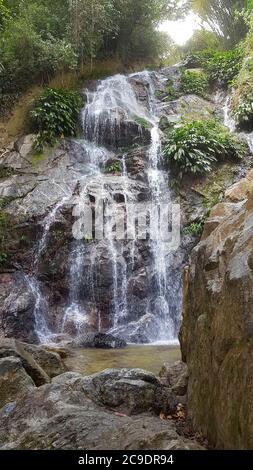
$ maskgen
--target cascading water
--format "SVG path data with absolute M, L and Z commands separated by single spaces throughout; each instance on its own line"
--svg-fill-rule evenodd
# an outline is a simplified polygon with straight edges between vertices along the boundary
M 155 89 L 151 73 L 145 71 L 137 75 L 133 74 L 129 77 L 118 75 L 102 81 L 95 92 L 87 92 L 87 104 L 83 112 L 84 132 L 85 138 L 97 145 L 107 144 L 116 149 L 123 134 L 128 132 L 123 126 L 124 122 L 144 119 L 150 127 L 151 141 L 150 147 L 147 153 L 147 177 L 151 203 L 153 210 L 151 216 L 156 217 L 155 213 L 159 210 L 158 206 L 164 199 L 169 205 L 170 199 L 167 174 L 159 168 L 161 153 L 161 141 L 159 127 L 159 117 L 156 113 L 156 106 Z M 113 327 L 111 331 L 115 333 L 123 324 L 129 313 L 128 288 L 130 274 L 134 264 L 134 260 L 138 246 L 136 235 L 133 227 L 128 227 L 128 235 L 130 231 L 133 241 L 115 240 L 114 223 L 115 211 L 120 210 L 113 201 L 112 193 L 108 193 L 106 197 L 105 206 L 105 232 L 107 240 L 107 249 L 111 258 L 113 283 Z M 166 244 L 162 239 L 159 222 L 151 224 L 155 229 L 149 243 L 153 260 L 152 273 L 149 274 L 154 277 L 154 291 L 152 302 L 147 303 L 147 313 L 155 308 L 155 314 L 159 327 L 154 336 L 150 333 L 150 340 L 172 340 L 176 335 L 172 315 L 174 310 L 170 311 L 170 301 L 172 297 L 173 287 L 168 283 L 167 276 Z M 127 223 L 131 220 L 129 206 L 135 202 L 131 190 L 131 181 L 127 174 L 125 158 L 123 155 L 122 164 L 123 170 L 120 183 L 120 192 L 123 197 L 123 205 L 120 209 L 125 211 Z M 148 101 L 146 108 L 138 102 L 130 80 L 136 76 L 145 83 Z M 131 252 L 130 257 L 132 264 L 124 258 L 123 252 L 126 248 Z M 101 180 L 106 181 L 104 173 Z M 138 130 L 141 134 L 141 125 Z
M 63 197 L 54 207 L 42 222 L 43 228 L 42 236 L 38 244 L 35 254 L 33 266 L 33 274 L 30 276 L 26 275 L 25 277 L 35 299 L 34 310 L 35 332 L 40 342 L 44 343 L 49 342 L 53 335 L 49 327 L 46 319 L 48 316 L 49 308 L 47 300 L 42 291 L 40 283 L 38 279 L 39 264 L 42 256 L 46 248 L 50 229 L 54 222 L 59 210 L 67 201 L 71 196 L 64 193 Z
M 68 294 L 59 331 L 75 337 L 90 331 L 108 331 L 131 342 L 169 342 L 177 337 L 181 303 L 181 274 L 173 269 L 173 258 L 162 234 L 163 205 L 168 206 L 171 202 L 168 174 L 161 167 L 161 139 L 159 127 L 159 115 L 154 84 L 155 80 L 166 81 L 164 76 L 147 71 L 127 76 L 117 75 L 101 81 L 95 91 L 87 91 L 87 103 L 82 113 L 84 137 L 79 142 L 86 159 L 82 166 L 79 159 L 77 190 L 67 198 L 74 207 L 73 215 L 80 230 L 83 220 L 88 219 L 89 211 L 96 214 L 102 200 L 103 210 L 95 224 L 104 236 L 94 239 L 94 226 L 87 227 L 88 232 L 80 235 L 73 229 L 73 240 L 69 246 Z M 40 340 L 45 341 L 54 338 L 46 322 L 48 307 L 46 300 L 43 296 L 37 274 L 40 259 L 47 245 L 48 235 L 60 207 L 67 201 L 63 197 L 44 221 L 44 231 L 37 249 L 34 265 L 34 276 L 28 280 L 36 301 L 34 312 L 37 334 Z M 149 217 L 150 226 L 146 237 L 142 238 L 135 216 L 138 216 L 138 204 L 143 201 L 149 208 Z M 134 177 L 128 169 L 130 151 L 141 150 L 143 161 L 143 175 Z M 133 81 L 138 82 L 144 92 L 142 101 L 138 100 Z M 110 165 L 114 170 L 110 174 Z

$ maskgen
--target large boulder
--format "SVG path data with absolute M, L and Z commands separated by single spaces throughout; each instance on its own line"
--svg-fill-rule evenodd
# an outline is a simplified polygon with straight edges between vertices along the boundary
M 33 380 L 36 386 L 40 386 L 51 381 L 47 374 L 33 357 L 27 349 L 26 351 L 21 342 L 10 339 L 4 339 L 6 340 L 1 340 L 0 345 L 0 358 L 12 357 L 16 357 L 21 361 L 22 365 L 26 372 Z
M 22 343 L 23 349 L 33 357 L 36 362 L 44 371 L 48 376 L 48 377 L 52 378 L 62 374 L 66 371 L 66 367 L 63 362 L 61 358 L 59 353 L 55 351 L 51 351 L 41 346 L 32 345 L 24 343 Z
M 91 333 L 79 337 L 73 342 L 73 346 L 77 348 L 89 348 L 112 349 L 121 349 L 127 346 L 127 344 L 125 340 L 116 337 L 110 334 L 102 333 Z
M 157 416 L 147 413 L 136 416 L 128 416 L 120 412 L 104 408 L 86 395 L 83 378 L 80 374 L 68 373 L 53 379 L 53 383 L 35 389 L 26 393 L 15 403 L 4 406 L 0 413 L 0 448 L 6 450 L 11 449 L 74 450 L 84 449 L 89 450 L 164 450 L 170 448 L 199 449 L 199 445 L 190 440 L 180 437 L 173 422 L 163 421 Z M 138 378 L 140 378 L 140 372 L 136 372 Z
M 177 403 L 175 397 L 168 387 L 164 386 L 155 375 L 140 369 L 108 369 L 104 371 L 84 378 L 82 382 L 83 389 L 88 397 L 99 404 L 119 410 L 130 415 L 138 414 L 146 411 L 153 410 L 158 413 L 162 411 L 169 414 L 175 407 Z
M 21 360 L 19 358 L 10 356 L 11 357 L 6 357 L 0 358 L 0 408 L 9 403 L 13 402 L 23 394 L 28 391 L 32 390 L 35 386 L 35 385 L 31 377 L 28 375 L 23 367 Z
M 187 363 L 189 371 L 188 400 L 190 413 L 193 419 L 194 426 L 207 436 L 211 444 L 222 449 L 253 449 L 253 313 L 252 309 L 253 297 L 253 193 L 252 186 L 253 176 L 252 171 L 246 178 L 227 192 L 225 202 L 214 208 L 206 225 L 201 242 L 192 252 L 190 267 L 185 269 L 183 323 L 181 331 L 181 342 L 183 358 Z

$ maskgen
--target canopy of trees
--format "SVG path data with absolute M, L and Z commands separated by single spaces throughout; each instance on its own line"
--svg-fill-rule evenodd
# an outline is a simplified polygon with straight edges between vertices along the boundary
M 224 42 L 229 47 L 233 46 L 246 35 L 247 29 L 243 15 L 238 15 L 239 12 L 249 7 L 253 0 L 190 0 L 192 10 L 202 18 L 203 22 L 207 24 Z
M 158 22 L 184 12 L 183 6 L 187 1 L 165 0 L 0 0 L 0 91 L 5 92 L 22 89 L 31 84 L 39 81 L 44 82 L 51 76 L 60 71 L 75 69 L 83 64 L 89 64 L 92 70 L 94 60 L 115 57 L 126 63 L 136 60 L 148 60 L 162 56 L 168 46 L 167 41 L 167 36 L 157 30 Z

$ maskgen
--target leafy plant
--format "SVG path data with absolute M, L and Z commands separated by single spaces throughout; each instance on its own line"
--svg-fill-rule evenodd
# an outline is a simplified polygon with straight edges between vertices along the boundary
M 134 120 L 138 125 L 144 129 L 146 129 L 147 130 L 151 128 L 151 123 L 146 120 L 145 118 L 138 116 L 134 116 Z
M 235 118 L 239 127 L 245 129 L 251 130 L 253 127 L 253 92 L 248 96 L 244 96 L 246 97 L 241 98 L 241 101 L 234 113 Z
M 219 85 L 226 87 L 231 84 L 236 77 L 239 73 L 242 63 L 242 54 L 240 48 L 236 48 L 230 51 L 222 52 L 214 52 L 210 58 L 207 63 L 207 69 L 209 76 L 210 81 L 218 82 Z
M 13 175 L 14 173 L 15 175 L 15 171 L 11 168 L 9 168 L 4 166 L 0 166 L 0 179 L 5 178 L 7 178 Z
M 183 232 L 187 235 L 199 236 L 202 234 L 205 222 L 205 218 L 204 218 L 197 222 L 194 222 L 184 228 Z
M 180 125 L 175 127 L 167 133 L 164 151 L 165 158 L 170 162 L 175 173 L 181 177 L 186 174 L 203 174 L 211 171 L 213 165 L 219 161 L 235 159 L 240 159 L 245 155 L 246 149 L 246 145 L 229 133 L 227 129 L 215 120 L 196 120 L 189 123 Z
M 198 68 L 203 68 L 208 76 L 210 84 L 217 83 L 221 86 L 227 87 L 229 85 L 233 83 L 233 81 L 237 76 L 239 74 L 243 59 L 243 53 L 241 47 L 237 47 L 237 48 L 227 51 L 205 50 L 201 51 L 197 51 L 187 56 L 185 60 L 185 64 L 187 67 Z
M 77 132 L 77 127 L 78 117 L 82 103 L 80 95 L 76 92 L 72 92 L 61 89 L 46 88 L 36 103 L 31 115 L 34 128 L 38 133 L 35 144 L 35 149 L 39 152 L 43 151 L 44 145 L 53 145 L 59 137 L 75 136 Z
M 177 99 L 179 95 L 175 88 L 174 84 L 172 80 L 168 79 L 166 85 L 166 92 L 167 96 L 166 97 L 166 101 L 171 101 Z
M 200 96 L 205 97 L 208 89 L 208 81 L 207 77 L 205 73 L 201 71 L 194 71 L 184 70 L 181 76 L 181 89 L 182 93 L 187 94 L 195 94 Z
M 108 165 L 107 165 L 105 169 L 106 173 L 114 173 L 121 172 L 122 168 L 122 165 L 120 161 L 115 161 L 113 162 Z

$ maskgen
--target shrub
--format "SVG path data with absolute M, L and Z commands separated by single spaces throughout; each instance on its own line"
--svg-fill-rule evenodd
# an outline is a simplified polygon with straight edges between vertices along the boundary
M 180 96 L 175 88 L 173 81 L 170 79 L 168 79 L 166 85 L 166 101 L 172 101 L 178 98 Z
M 170 162 L 175 173 L 181 177 L 186 174 L 203 174 L 211 171 L 213 165 L 219 161 L 234 159 L 239 159 L 243 157 L 246 151 L 246 145 L 240 141 L 234 136 L 229 133 L 227 129 L 215 120 L 196 120 L 175 128 L 167 133 L 164 151 L 165 158 Z
M 194 68 L 199 67 L 204 68 L 204 69 L 208 75 L 210 83 L 211 84 L 215 82 L 222 86 L 226 87 L 232 83 L 234 79 L 238 76 L 242 63 L 243 57 L 242 48 L 238 47 L 232 50 L 223 52 L 211 50 L 198 51 L 191 54 L 186 57 L 185 62 L 186 66 Z
M 134 116 L 134 120 L 138 125 L 144 129 L 149 130 L 151 127 L 151 123 L 144 118 L 139 116 Z
M 205 223 L 205 218 L 202 219 L 196 222 L 194 222 L 184 228 L 183 233 L 186 235 L 196 236 L 200 236 L 202 234 Z
M 241 101 L 234 113 L 235 118 L 238 125 L 238 127 L 245 129 L 250 130 L 253 128 L 253 94 L 252 92 L 249 96 L 241 98 Z
M 76 92 L 72 92 L 60 89 L 46 88 L 42 94 L 36 102 L 35 106 L 31 114 L 34 128 L 38 133 L 35 144 L 36 151 L 42 151 L 45 145 L 53 145 L 59 137 L 75 136 L 77 132 L 77 127 L 78 117 L 82 103 L 80 95 Z
M 119 161 L 115 161 L 107 165 L 105 169 L 106 173 L 117 173 L 122 171 L 122 163 Z
M 208 89 L 208 81 L 207 77 L 205 73 L 200 71 L 191 71 L 187 70 L 182 73 L 181 78 L 181 91 L 185 94 L 195 94 L 200 96 L 205 97 Z
M 208 50 L 204 50 L 196 51 L 186 55 L 184 61 L 186 67 L 191 68 L 202 68 L 206 69 L 209 62 L 213 57 L 216 51 L 207 49 Z
M 250 28 L 246 40 L 242 44 L 242 48 L 244 52 L 244 58 L 243 62 L 242 67 L 239 74 L 234 83 L 234 92 L 232 102 L 232 108 L 235 115 L 235 118 L 239 127 L 251 130 L 253 129 L 253 56 L 252 52 L 253 48 L 253 18 L 251 19 Z
M 230 51 L 222 52 L 217 52 L 213 53 L 212 57 L 207 61 L 207 68 L 209 75 L 210 81 L 218 82 L 219 85 L 226 87 L 232 83 L 239 73 L 240 69 L 242 65 L 242 54 L 241 49 L 237 48 Z

